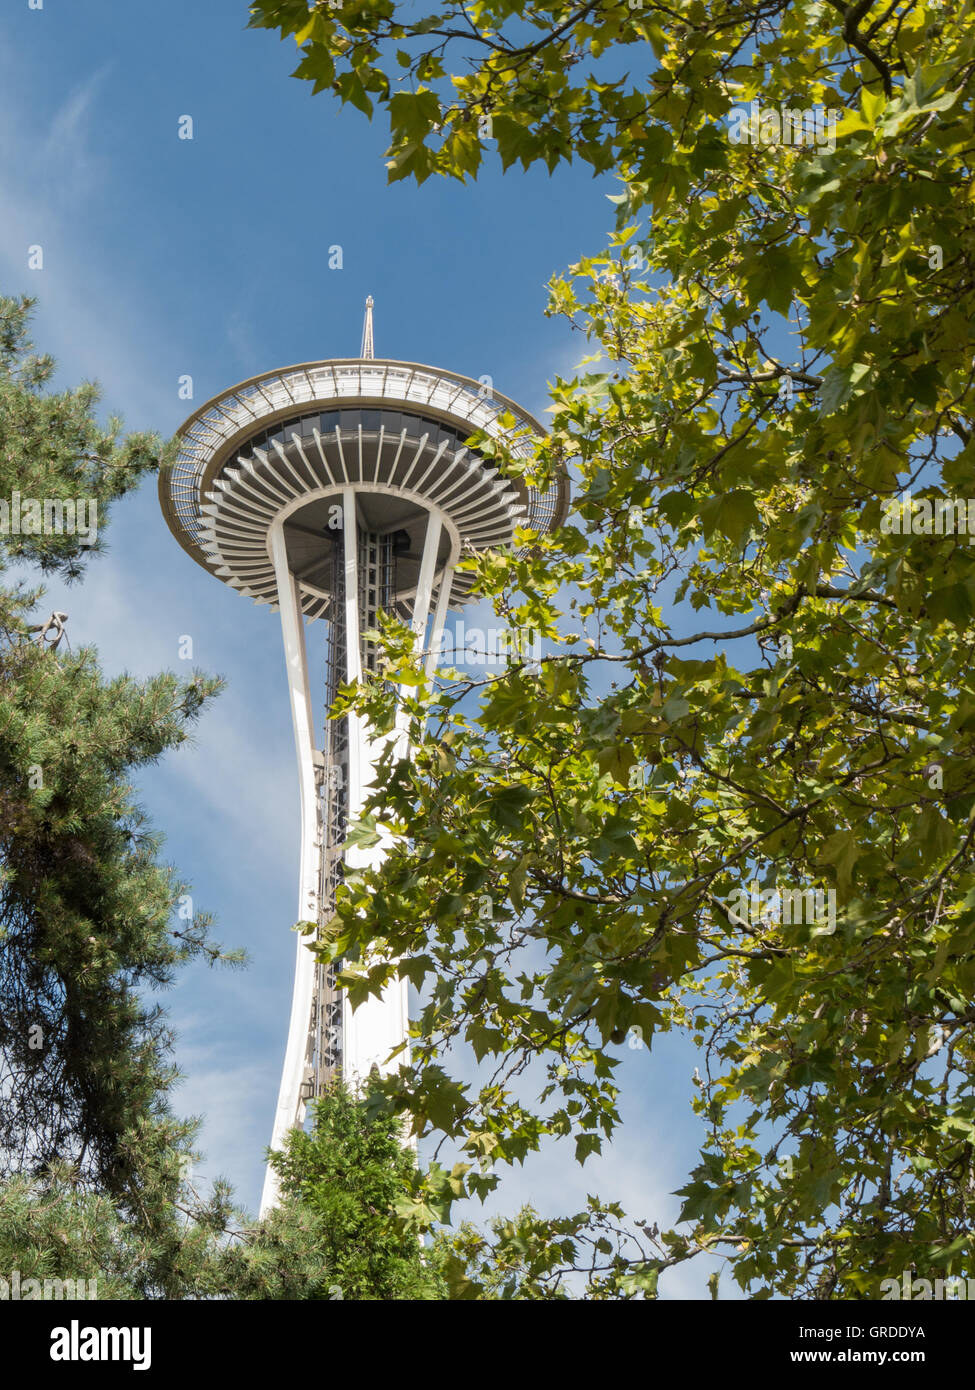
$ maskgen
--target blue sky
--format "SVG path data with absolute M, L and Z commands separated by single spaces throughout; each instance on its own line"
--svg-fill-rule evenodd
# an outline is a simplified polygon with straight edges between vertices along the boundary
M 250 374 L 295 362 L 358 352 L 364 297 L 376 297 L 376 353 L 482 377 L 538 415 L 545 414 L 547 380 L 570 372 L 587 347 L 562 321 L 545 319 L 546 280 L 582 255 L 599 253 L 612 226 L 611 179 L 594 181 L 587 171 L 485 173 L 477 184 L 385 184 L 384 131 L 290 78 L 296 49 L 268 32 L 246 30 L 246 0 L 169 0 L 164 6 L 109 0 L 45 0 L 41 11 L 11 0 L 0 19 L 0 281 L 4 293 L 38 295 L 34 341 L 59 360 L 59 381 L 98 380 L 106 412 L 121 413 L 129 427 L 172 433 L 194 406 Z M 65 609 L 72 646 L 96 645 L 106 673 L 202 668 L 225 676 L 229 688 L 202 719 L 193 743 L 139 778 L 140 799 L 166 837 L 165 855 L 193 885 L 195 907 L 215 913 L 217 938 L 249 951 L 251 968 L 236 974 L 193 968 L 164 998 L 179 1034 L 177 1109 L 204 1116 L 202 1177 L 229 1176 L 245 1206 L 256 1209 L 285 1040 L 293 968 L 298 812 L 292 735 L 277 620 L 197 568 L 168 534 L 151 480 L 114 510 L 106 553 L 79 586 L 51 584 L 43 607 Z M 568 1146 L 554 1147 L 513 1174 L 492 1206 L 510 1211 L 525 1200 L 552 1214 L 583 1205 L 587 1191 L 620 1198 L 633 1215 L 666 1224 L 677 1212 L 672 1192 L 695 1160 L 700 1130 L 689 1109 L 691 1057 L 686 1047 L 666 1037 L 653 1052 L 623 1054 L 625 1128 L 609 1153 L 579 1169 Z M 665 1276 L 663 1296 L 702 1296 L 706 1267 Z M 194 377 L 192 406 L 176 394 L 183 374 Z M 185 634 L 193 638 L 193 662 L 181 663 L 177 646 Z M 44 270 L 27 269 L 32 244 L 44 247 Z M 343 246 L 343 269 L 328 270 L 328 247 Z M 194 140 L 178 140 L 178 122 L 192 116 Z

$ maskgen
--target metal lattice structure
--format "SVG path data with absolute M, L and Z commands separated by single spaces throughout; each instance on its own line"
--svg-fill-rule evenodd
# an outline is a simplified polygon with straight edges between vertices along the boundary
M 375 668 L 376 652 L 363 635 L 384 611 L 409 623 L 429 677 L 433 674 L 449 609 L 463 606 L 472 581 L 455 569 L 463 553 L 512 544 L 519 524 L 544 532 L 560 522 L 568 509 L 565 477 L 544 493 L 503 475 L 465 441 L 477 430 L 505 445 L 516 456 L 528 456 L 542 427 L 516 404 L 468 378 L 415 364 L 373 358 L 372 298 L 367 303 L 361 358 L 308 363 L 255 377 L 208 401 L 181 427 L 181 455 L 160 478 L 160 500 L 167 522 L 183 549 L 217 578 L 280 613 L 296 745 L 301 801 L 300 920 L 327 926 L 344 868 L 378 864 L 386 850 L 345 847 L 347 825 L 359 816 L 380 747 L 359 715 L 316 720 L 311 689 L 320 684 L 326 717 L 339 686 Z M 289 1129 L 304 1122 L 305 1106 L 339 1073 L 355 1086 L 375 1067 L 382 1073 L 403 1060 L 408 1031 L 406 980 L 399 980 L 352 1012 L 331 968 L 317 964 L 305 938 L 299 937 L 288 1039 L 271 1145 L 280 1148 Z M 324 662 L 311 668 L 306 645 L 306 621 L 325 624 Z M 261 1212 L 277 1201 L 276 1177 L 268 1168 Z

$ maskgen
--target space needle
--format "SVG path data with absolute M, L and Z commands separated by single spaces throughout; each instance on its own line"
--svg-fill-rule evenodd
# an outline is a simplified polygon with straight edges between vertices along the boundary
M 358 713 L 327 717 L 339 688 L 376 669 L 377 652 L 366 636 L 382 611 L 408 624 L 428 678 L 433 679 L 448 613 L 467 603 L 473 578 L 456 570 L 463 555 L 513 544 L 519 525 L 541 533 L 561 523 L 567 510 L 568 484 L 563 476 L 544 492 L 500 471 L 465 442 L 476 430 L 504 445 L 512 457 L 529 457 L 542 427 L 531 415 L 481 381 L 419 364 L 374 357 L 373 300 L 368 298 L 359 358 L 315 361 L 257 375 L 208 400 L 181 426 L 179 456 L 159 477 L 159 496 L 165 519 L 182 548 L 215 577 L 280 615 L 298 768 L 301 815 L 298 919 L 326 928 L 343 868 L 375 867 L 387 851 L 345 846 L 346 827 L 360 815 L 382 745 Z M 331 967 L 316 962 L 313 939 L 299 934 L 287 1044 L 270 1146 L 280 1150 L 290 1129 L 304 1123 L 306 1105 L 339 1075 L 354 1088 L 376 1067 L 382 1076 L 408 1058 L 408 982 L 400 977 L 353 1011 Z M 277 1176 L 268 1166 L 260 1214 L 277 1203 Z

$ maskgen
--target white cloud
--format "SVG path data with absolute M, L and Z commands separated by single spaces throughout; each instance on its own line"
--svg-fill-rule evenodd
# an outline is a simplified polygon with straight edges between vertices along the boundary
M 96 154 L 97 146 L 91 137 L 97 98 L 112 65 L 105 64 L 69 92 L 61 106 L 55 111 L 43 140 L 33 149 L 31 161 L 37 184 L 43 187 L 46 198 L 63 212 L 68 214 L 78 199 L 93 196 L 107 173 L 107 164 L 103 156 Z
M 98 104 L 111 64 L 104 64 L 71 90 L 41 129 L 33 128 L 22 112 L 29 107 L 18 92 L 29 76 L 16 67 L 10 50 L 0 53 L 0 127 L 5 133 L 0 150 L 0 205 L 5 210 L 0 245 L 0 272 L 4 292 L 27 292 L 38 298 L 36 338 L 39 349 L 54 354 L 64 379 L 98 379 L 105 385 L 106 408 L 114 413 L 124 400 L 128 415 L 142 421 L 164 421 L 174 413 L 175 391 L 164 393 L 157 384 L 160 375 L 150 368 L 150 353 L 160 347 L 155 337 L 147 343 L 145 324 L 151 319 L 141 279 L 123 265 L 112 263 L 77 235 L 77 215 L 101 195 L 109 173 L 96 137 Z M 28 270 L 28 247 L 43 247 L 44 269 Z M 108 122 L 108 112 L 101 112 L 98 121 Z

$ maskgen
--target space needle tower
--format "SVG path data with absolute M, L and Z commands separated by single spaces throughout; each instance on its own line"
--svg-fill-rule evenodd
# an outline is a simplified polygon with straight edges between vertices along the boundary
M 544 493 L 502 473 L 464 442 L 477 430 L 504 443 L 515 458 L 530 455 L 541 425 L 487 383 L 418 364 L 374 357 L 372 298 L 368 298 L 359 358 L 315 361 L 255 376 L 204 403 L 180 428 L 181 454 L 159 478 L 160 501 L 167 523 L 184 550 L 217 578 L 280 615 L 298 767 L 301 814 L 298 918 L 324 928 L 334 912 L 334 896 L 344 868 L 375 867 L 386 850 L 345 847 L 346 826 L 360 815 L 381 747 L 360 715 L 327 718 L 337 690 L 376 667 L 377 653 L 365 636 L 382 611 L 409 624 L 429 678 L 433 677 L 448 613 L 465 605 L 473 579 L 455 568 L 465 553 L 512 545 L 518 525 L 543 532 L 560 523 L 568 506 L 564 477 Z M 384 1075 L 408 1056 L 407 980 L 397 979 L 353 1012 L 330 967 L 317 962 L 307 936 L 298 935 L 291 1017 L 270 1146 L 280 1149 L 290 1128 L 304 1124 L 305 1107 L 339 1074 L 353 1087 L 375 1068 Z M 262 1215 L 277 1202 L 277 1177 L 269 1166 L 262 1196 Z

